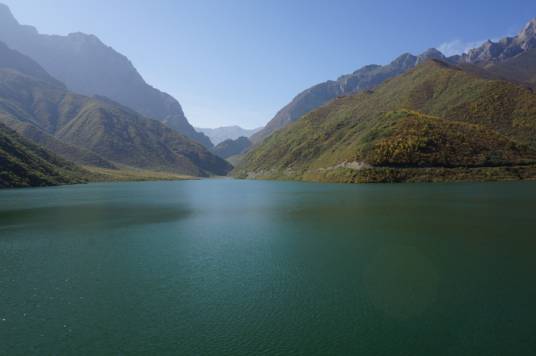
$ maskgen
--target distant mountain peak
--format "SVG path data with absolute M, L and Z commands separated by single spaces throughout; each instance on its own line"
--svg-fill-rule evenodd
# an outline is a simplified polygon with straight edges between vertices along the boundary
M 437 49 L 435 48 L 429 48 L 420 55 L 421 56 L 431 57 L 435 56 L 439 57 L 443 57 L 443 53 Z
M 499 62 L 514 57 L 523 52 L 536 48 L 536 17 L 528 22 L 520 32 L 514 37 L 505 37 L 496 42 L 489 39 L 479 47 L 472 49 L 466 54 L 463 55 L 458 59 L 462 62 L 474 64 L 478 64 L 492 62 Z
M 5 32 L 20 32 L 24 33 L 37 34 L 37 30 L 35 27 L 26 25 L 21 25 L 15 17 L 10 9 L 6 4 L 0 3 L 0 31 Z
M 523 49 L 526 50 L 533 48 L 536 48 L 536 18 L 535 18 L 530 21 L 527 24 L 521 32 L 517 37 L 517 39 Z
M 0 41 L 0 69 L 6 69 L 18 71 L 20 73 L 31 76 L 37 79 L 41 80 L 59 88 L 65 88 L 65 85 L 48 74 L 38 63 L 16 51 L 10 48 L 4 43 Z
M 417 59 L 416 64 L 417 65 L 426 61 L 430 59 L 436 60 L 445 61 L 446 59 L 442 52 L 441 52 L 435 48 L 429 48 L 421 54 L 419 55 Z
M 235 140 L 241 137 L 245 137 L 247 138 L 261 130 L 261 128 L 251 129 L 245 129 L 237 125 L 230 126 L 226 126 L 214 128 L 194 128 L 198 131 L 208 136 L 213 144 L 217 145 L 226 140 L 230 139 Z
M 417 58 L 417 57 L 412 54 L 408 53 L 404 53 L 398 57 L 390 63 L 391 65 L 400 66 L 409 66 L 407 65 L 413 66 Z
M 11 24 L 16 25 L 20 24 L 18 22 L 7 5 L 0 3 L 0 19 L 1 23 L 6 24 Z
M 532 35 L 536 34 L 536 17 L 532 19 L 525 25 L 525 26 L 522 32 L 525 33 L 531 33 Z
M 246 137 L 242 136 L 235 139 L 228 139 L 221 142 L 213 148 L 211 150 L 212 153 L 224 159 L 237 155 L 241 154 L 251 147 L 251 141 Z
M 87 34 L 82 32 L 74 32 L 68 34 L 67 37 L 74 39 L 96 43 L 100 45 L 103 45 L 102 41 L 95 35 L 91 34 Z
M 33 59 L 52 76 L 60 80 L 72 91 L 88 96 L 99 95 L 108 97 L 113 100 L 136 111 L 143 116 L 157 120 L 208 147 L 213 147 L 208 137 L 195 131 L 186 118 L 178 101 L 167 93 L 162 92 L 148 84 L 127 57 L 102 42 L 97 36 L 80 32 L 71 33 L 66 36 L 41 34 L 33 27 L 19 24 L 6 4 L 0 4 L 0 41 L 4 42 L 11 48 Z

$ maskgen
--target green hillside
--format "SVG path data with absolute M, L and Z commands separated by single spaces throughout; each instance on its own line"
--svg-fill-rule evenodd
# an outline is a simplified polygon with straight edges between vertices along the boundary
M 526 157 L 535 157 L 527 147 L 516 143 L 492 130 L 486 128 L 481 125 L 476 125 L 429 116 L 406 110 L 386 113 L 378 125 L 369 130 L 368 137 L 371 139 L 362 150 L 364 161 L 374 166 L 409 167 L 421 167 L 496 166 L 526 163 Z
M 27 123 L 15 121 L 12 120 L 9 126 L 26 139 L 52 152 L 65 159 L 84 166 L 91 166 L 109 169 L 116 169 L 117 166 L 101 157 L 92 151 L 68 144 L 45 132 L 34 125 Z
M 116 166 L 127 166 L 147 170 L 154 170 L 194 176 L 225 175 L 232 167 L 224 160 L 212 154 L 201 145 L 156 121 L 145 118 L 109 100 L 92 98 L 70 93 L 61 87 L 40 79 L 10 69 L 0 69 L 0 121 L 17 130 L 28 138 L 32 139 L 66 158 L 71 159 L 80 164 L 109 168 Z M 63 144 L 53 141 L 45 134 L 52 136 Z M 35 129 L 28 129 L 29 124 Z
M 24 139 L 14 131 L 8 128 L 4 125 L 0 123 L 0 188 L 55 185 L 62 184 L 68 184 L 85 182 L 88 173 L 71 163 L 59 158 L 53 154 L 31 143 Z
M 520 166 L 521 174 L 525 179 L 536 148 L 536 95 L 528 88 L 505 81 L 489 80 L 438 61 L 431 60 L 397 78 L 390 80 L 375 90 L 339 99 L 307 115 L 287 128 L 273 135 L 246 155 L 233 173 L 239 177 L 280 178 L 340 181 L 384 181 L 460 179 L 482 179 L 483 174 L 493 179 L 513 179 L 521 175 L 505 173 L 506 167 Z M 394 179 L 392 170 L 405 173 Z

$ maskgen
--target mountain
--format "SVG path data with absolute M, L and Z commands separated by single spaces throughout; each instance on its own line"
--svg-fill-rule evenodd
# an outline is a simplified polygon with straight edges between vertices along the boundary
M 195 176 L 220 175 L 226 174 L 230 167 L 226 162 L 210 153 L 204 147 L 155 120 L 145 118 L 133 112 L 113 103 L 68 92 L 63 89 L 12 70 L 1 69 L 0 74 L 0 121 L 16 129 L 21 129 L 21 125 L 26 125 L 21 132 L 27 132 L 30 125 L 66 144 L 89 151 L 109 162 L 143 169 L 165 171 Z
M 379 86 L 373 91 L 360 92 L 352 96 L 340 98 L 306 115 L 295 123 L 272 135 L 261 144 L 248 152 L 234 172 L 238 177 L 283 178 L 346 182 L 409 181 L 536 178 L 536 94 L 528 87 L 505 81 L 488 79 L 437 60 L 429 60 L 406 73 Z
M 62 156 L 81 164 L 110 168 L 127 166 L 142 169 L 169 172 L 194 176 L 224 175 L 232 168 L 227 162 L 209 152 L 206 148 L 157 121 L 146 118 L 131 110 L 108 99 L 91 98 L 67 91 L 64 86 L 46 77 L 36 78 L 32 76 L 33 71 L 23 72 L 25 67 L 18 70 L 7 68 L 0 68 L 0 121 L 18 132 Z M 4 48 L 4 54 L 0 49 L 0 55 L 14 55 L 12 50 Z
M 467 63 L 476 64 L 484 66 L 494 63 L 500 62 L 516 56 L 522 53 L 536 48 L 536 18 L 527 23 L 526 25 L 519 34 L 513 37 L 506 37 L 497 42 L 489 40 L 479 47 L 470 50 L 468 53 L 464 54 L 457 59 L 459 63 Z
M 501 61 L 502 62 L 491 63 L 486 66 L 486 70 L 498 77 L 503 78 L 521 83 L 524 83 L 529 85 L 536 89 L 536 49 L 532 49 L 519 54 L 514 57 Z
M 289 124 L 297 120 L 307 113 L 323 105 L 340 96 L 350 95 L 359 91 L 370 90 L 387 80 L 403 74 L 412 68 L 428 59 L 437 59 L 446 60 L 444 56 L 440 52 L 435 49 L 429 49 L 417 57 L 407 53 L 402 55 L 389 64 L 384 66 L 378 65 L 368 65 L 356 71 L 351 74 L 342 76 L 335 81 L 328 81 L 314 86 L 298 94 L 292 101 L 279 111 L 276 115 L 262 130 L 251 137 L 251 141 L 255 143 L 259 143 L 274 132 L 283 128 Z
M 15 132 L 4 125 L 0 123 L 0 188 L 39 186 L 66 184 L 81 183 L 86 181 L 85 177 L 87 173 L 73 164 L 57 157 L 53 154 L 24 139 Z
M 240 137 L 246 137 L 248 138 L 262 129 L 263 128 L 249 129 L 245 129 L 235 125 L 236 126 L 229 126 L 214 128 L 194 128 L 198 131 L 203 133 L 210 138 L 211 142 L 215 145 L 217 145 L 222 142 L 229 139 L 234 140 L 238 139 Z
M 72 33 L 67 36 L 49 35 L 40 34 L 35 28 L 30 26 L 20 25 L 6 5 L 0 4 L 0 40 L 12 48 L 36 61 L 52 76 L 65 83 L 69 90 L 87 96 L 104 96 L 132 109 L 146 117 L 155 119 L 208 147 L 212 147 L 210 140 L 204 135 L 194 130 L 187 120 L 178 101 L 169 95 L 154 88 L 147 84 L 128 58 L 102 43 L 96 36 L 79 33 Z
M 220 157 L 224 159 L 241 154 L 251 147 L 251 141 L 246 137 L 240 137 L 235 140 L 228 139 L 218 144 L 218 145 L 211 149 L 211 152 Z
M 51 76 L 38 64 L 29 58 L 16 51 L 11 50 L 4 42 L 0 42 L 0 68 L 9 68 L 14 69 L 32 76 L 33 77 L 50 83 L 59 87 L 65 87 L 63 83 L 60 82 Z
M 47 133 L 36 126 L 30 123 L 10 121 L 10 127 L 26 139 L 50 151 L 64 159 L 85 166 L 90 166 L 108 169 L 116 169 L 119 167 L 95 153 L 89 150 L 63 142 L 52 135 Z M 0 121 L 2 121 L 2 116 L 0 113 Z
M 449 58 L 450 61 L 470 70 L 475 70 L 475 66 L 484 70 L 481 74 L 491 76 L 495 78 L 504 79 L 526 84 L 533 87 L 536 85 L 536 18 L 527 23 L 521 31 L 515 37 L 506 37 L 496 42 L 489 40 L 480 46 L 460 56 L 456 56 Z
M 536 49 L 536 19 L 532 19 L 517 36 L 504 38 L 497 42 L 488 41 L 481 46 L 471 50 L 466 54 L 447 58 L 436 49 L 430 49 L 418 56 L 404 54 L 386 66 L 368 65 L 348 75 L 344 75 L 335 81 L 328 81 L 314 86 L 297 95 L 292 101 L 279 111 L 275 117 L 269 121 L 265 128 L 251 137 L 251 141 L 257 144 L 276 131 L 299 119 L 300 117 L 340 96 L 350 95 L 359 91 L 370 90 L 387 80 L 400 75 L 429 59 L 437 59 L 442 61 L 461 65 L 466 64 L 476 65 L 489 71 L 489 75 L 496 74 L 506 79 L 526 82 L 527 74 L 535 82 L 534 76 L 536 72 L 532 68 L 536 67 L 534 60 L 534 53 L 527 55 L 531 50 Z M 512 61 L 503 65 L 508 59 Z M 499 68 L 490 68 L 495 65 Z
M 17 132 L 32 142 L 36 143 L 45 148 L 68 160 L 76 162 L 83 165 L 89 165 L 104 168 L 115 168 L 114 165 L 95 154 L 89 151 L 63 143 L 37 127 L 27 123 L 21 122 L 12 123 L 11 127 L 16 129 Z M 0 42 L 0 69 L 13 69 L 19 72 L 24 73 L 35 78 L 48 83 L 51 86 L 64 90 L 65 86 L 47 73 L 44 69 L 31 59 L 7 47 L 4 43 Z

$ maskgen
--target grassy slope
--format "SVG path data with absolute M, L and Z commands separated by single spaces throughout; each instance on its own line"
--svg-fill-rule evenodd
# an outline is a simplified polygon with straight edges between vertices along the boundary
M 87 181 L 91 176 L 88 172 L 27 141 L 14 131 L 1 124 L 0 125 L 0 188 L 13 187 L 38 186 L 79 183 Z
M 103 168 L 112 168 L 105 163 L 126 165 L 145 170 L 156 170 L 192 176 L 225 175 L 231 168 L 228 163 L 212 154 L 202 146 L 156 121 L 144 118 L 108 100 L 100 100 L 70 93 L 59 87 L 12 70 L 2 69 L 0 73 L 0 121 L 20 130 L 21 124 L 31 125 L 72 147 L 81 148 L 83 152 L 65 152 L 65 147 L 49 146 L 58 149 L 58 153 L 75 160 L 81 164 L 90 164 L 100 158 L 105 161 L 97 165 Z M 88 151 L 92 156 L 81 154 Z
M 469 167 L 498 166 L 518 164 L 524 164 L 536 157 L 534 151 L 523 145 L 518 144 L 500 134 L 481 125 L 476 125 L 424 115 L 413 111 L 401 110 L 394 112 L 388 112 L 369 132 L 371 139 L 362 152 L 363 160 L 374 166 L 407 167 L 457 167 L 462 166 Z
M 52 152 L 65 159 L 76 163 L 80 165 L 85 165 L 98 167 L 108 169 L 115 169 L 117 166 L 93 152 L 73 145 L 68 144 L 47 133 L 36 126 L 28 123 L 21 122 L 17 120 L 6 118 L 2 121 L 2 116 L 0 113 L 0 121 L 9 122 L 9 126 L 26 139 Z
M 389 64 L 381 66 L 379 65 L 368 65 L 359 69 L 351 74 L 341 76 L 337 81 L 329 81 L 319 84 L 307 89 L 299 94 L 288 104 L 279 111 L 273 119 L 268 122 L 264 128 L 249 139 L 256 145 L 276 131 L 297 120 L 304 115 L 329 102 L 338 96 L 349 95 L 358 91 L 369 90 L 378 86 L 386 80 L 400 75 L 414 66 L 418 58 L 408 53 L 402 55 Z
M 110 169 L 92 166 L 83 166 L 83 168 L 91 174 L 90 182 L 109 182 L 132 181 L 156 181 L 179 180 L 188 180 L 199 179 L 195 177 L 171 173 L 169 172 L 162 172 L 146 170 L 136 169 L 129 167 L 119 167 L 119 169 Z
M 503 149 L 515 145 L 528 155 L 536 146 L 536 95 L 529 89 L 505 81 L 488 80 L 436 61 L 428 61 L 415 69 L 378 87 L 376 91 L 361 93 L 351 97 L 341 98 L 307 115 L 287 128 L 271 136 L 261 145 L 247 154 L 234 172 L 238 176 L 282 177 L 322 180 L 312 173 L 323 170 L 329 173 L 331 181 L 344 181 L 348 179 L 339 179 L 330 167 L 336 167 L 342 163 L 358 161 L 376 165 L 371 147 L 389 128 L 381 128 L 387 117 L 386 113 L 405 109 L 477 126 L 472 129 L 464 127 L 462 131 L 490 130 L 495 132 L 485 134 L 495 138 L 487 143 L 482 140 L 485 135 L 475 135 L 480 142 L 474 142 L 475 138 L 471 135 L 460 138 L 462 144 L 482 150 L 481 143 L 499 157 L 508 158 L 511 151 L 500 152 L 492 147 L 497 144 Z M 449 152 L 446 147 L 439 147 L 445 159 L 455 163 L 448 166 L 466 167 L 478 152 Z M 447 125 L 439 119 L 425 118 L 429 120 L 440 120 L 440 131 L 447 130 L 446 137 L 452 137 L 461 128 Z M 433 166 L 432 160 L 423 165 L 413 161 L 403 163 L 407 166 Z

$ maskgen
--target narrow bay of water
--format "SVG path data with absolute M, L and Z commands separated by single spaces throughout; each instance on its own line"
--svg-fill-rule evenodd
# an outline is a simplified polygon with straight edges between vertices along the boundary
M 14 355 L 147 355 L 351 355 L 527 355 L 536 353 L 536 182 L 370 185 L 338 185 L 284 182 L 219 180 L 98 184 L 0 191 L 0 355 Z

